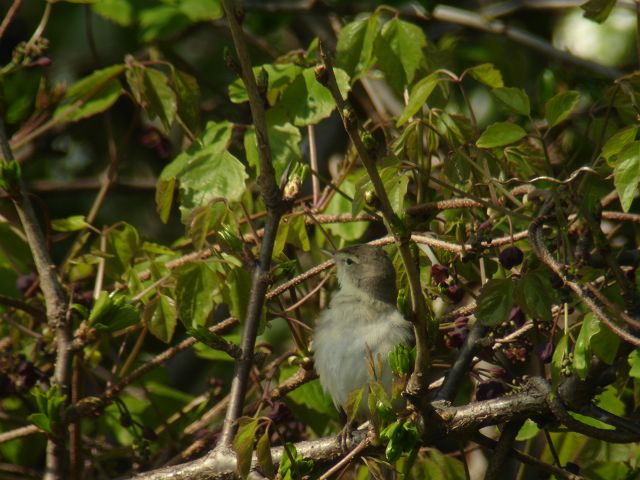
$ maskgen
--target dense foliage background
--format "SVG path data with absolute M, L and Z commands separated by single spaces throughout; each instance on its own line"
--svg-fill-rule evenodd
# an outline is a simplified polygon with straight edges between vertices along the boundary
M 379 475 L 383 459 L 407 478 L 636 478 L 640 470 L 640 311 L 639 276 L 640 91 L 637 2 L 618 0 L 511 2 L 237 2 L 232 18 L 245 28 L 242 34 L 228 20 L 232 2 L 216 0 L 14 0 L 3 3 L 0 36 L 0 478 L 114 478 L 148 471 L 141 478 L 205 478 L 208 472 L 246 476 L 251 467 L 267 477 L 317 477 L 346 454 L 331 436 L 341 428 L 337 413 L 315 378 L 309 344 L 314 319 L 336 285 L 330 258 L 322 251 L 370 241 L 386 246 L 398 273 L 398 306 L 417 329 L 416 351 L 399 350 L 389 359 L 412 407 L 397 418 L 381 390 L 371 385 L 372 437 L 355 436 L 347 450 L 356 448 L 353 461 L 337 464 L 359 479 Z M 272 465 L 268 448 L 287 443 L 287 451 L 275 450 Z

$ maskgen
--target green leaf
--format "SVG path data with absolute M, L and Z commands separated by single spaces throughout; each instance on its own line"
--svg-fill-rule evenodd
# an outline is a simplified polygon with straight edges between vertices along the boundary
M 616 3 L 616 0 L 589 0 L 579 7 L 585 11 L 584 16 L 598 23 L 602 23 L 607 20 L 612 10 Z
M 575 108 L 578 103 L 580 96 L 577 91 L 565 91 L 556 95 L 547 102 L 545 106 L 545 117 L 547 120 L 550 128 L 558 124 L 567 118 Z
M 230 313 L 234 317 L 242 320 L 246 318 L 246 311 L 252 283 L 251 274 L 243 267 L 233 268 L 228 274 L 225 283 L 224 295 L 229 307 Z
M 273 253 L 274 257 L 280 255 L 284 249 L 286 244 L 291 244 L 304 251 L 310 251 L 310 243 L 305 224 L 304 217 L 300 216 L 290 218 L 283 218 L 280 224 L 276 238 Z
M 173 336 L 177 321 L 177 312 L 174 300 L 166 295 L 160 294 L 148 303 L 145 308 L 143 316 L 148 326 L 150 332 L 157 338 L 165 343 L 169 343 Z
M 53 113 L 53 119 L 61 121 L 77 121 L 91 116 L 106 110 L 114 104 L 123 92 L 121 82 L 116 78 L 125 71 L 125 65 L 118 64 L 95 71 L 90 75 L 76 82 L 68 88 L 60 104 Z
M 222 10 L 219 0 L 174 0 L 158 2 L 146 2 L 139 6 L 138 17 L 140 28 L 140 34 L 142 42 L 149 42 L 160 39 L 166 39 L 175 36 L 196 22 L 215 20 L 222 17 Z
M 433 449 L 425 453 L 423 462 L 417 462 L 417 466 L 419 474 L 414 477 L 421 478 L 432 480 L 466 480 L 465 468 L 462 462 L 455 458 L 443 454 L 437 450 Z
M 173 201 L 173 197 L 175 188 L 176 178 L 174 177 L 165 180 L 161 178 L 157 181 L 155 195 L 156 209 L 162 222 L 166 224 L 169 218 Z
M 162 212 L 167 212 L 167 205 L 170 201 L 168 192 L 171 179 L 179 180 L 181 197 L 180 202 L 183 221 L 188 217 L 190 212 L 196 208 L 206 206 L 221 199 L 231 202 L 239 201 L 245 189 L 246 171 L 243 164 L 226 150 L 232 131 L 232 124 L 225 122 L 217 124 L 210 122 L 203 133 L 188 150 L 182 153 L 168 165 L 164 169 L 161 174 L 156 193 L 157 208 Z
M 526 131 L 521 127 L 515 124 L 506 122 L 498 122 L 487 127 L 476 142 L 476 146 L 480 148 L 491 148 L 509 145 L 521 139 L 527 135 Z
M 43 413 L 35 413 L 27 416 L 27 420 L 38 427 L 44 431 L 48 433 L 53 433 L 51 422 L 47 415 Z
M 63 232 L 79 231 L 89 226 L 89 224 L 85 221 L 85 217 L 82 215 L 76 215 L 62 219 L 56 219 L 51 222 L 51 228 L 56 231 Z
M 569 335 L 563 335 L 560 340 L 556 343 L 552 357 L 551 366 L 551 370 L 554 388 L 557 385 L 564 367 L 564 363 L 569 353 Z
M 268 478 L 275 478 L 276 472 L 271 454 L 268 428 L 266 429 L 256 444 L 256 453 L 258 464 L 262 473 Z
M 326 208 L 325 213 L 331 215 L 351 213 L 352 209 L 352 199 L 356 192 L 355 179 L 361 175 L 357 172 L 349 175 L 341 185 L 341 191 L 352 198 L 349 199 L 337 193 L 333 197 Z M 360 239 L 368 227 L 368 222 L 351 222 L 347 223 L 338 223 L 325 225 L 325 229 L 335 235 L 344 242 L 348 242 Z
M 610 158 L 616 155 L 624 148 L 635 140 L 639 126 L 633 125 L 620 130 L 610 137 L 604 145 L 601 154 L 610 165 Z
M 237 420 L 239 427 L 232 445 L 236 454 L 237 462 L 237 470 L 240 477 L 244 479 L 248 476 L 251 466 L 252 454 L 255 438 L 255 434 L 259 424 L 259 419 L 255 418 L 242 417 Z
M 274 110 L 270 110 L 267 114 L 267 133 L 271 155 L 272 163 L 276 172 L 276 178 L 280 178 L 289 165 L 299 161 L 302 157 L 300 149 L 300 143 L 302 139 L 299 128 L 285 121 L 280 122 Z M 255 128 L 252 126 L 245 131 L 244 143 L 247 160 L 250 165 L 255 168 L 257 173 L 260 174 L 260 165 Z
M 516 441 L 524 441 L 529 440 L 535 437 L 539 433 L 540 429 L 536 423 L 532 419 L 527 419 L 517 434 Z
M 336 49 L 336 66 L 346 71 L 349 76 L 355 78 L 360 74 L 367 70 L 372 64 L 372 55 L 374 43 L 379 27 L 378 14 L 373 14 L 368 18 L 352 22 L 344 26 L 339 33 Z
M 626 407 L 625 402 L 620 398 L 622 394 L 613 384 L 610 384 L 599 394 L 595 397 L 596 405 L 606 411 L 618 416 L 625 416 Z
M 118 279 L 132 267 L 133 261 L 141 246 L 141 241 L 137 230 L 130 224 L 123 222 L 119 228 L 111 229 L 107 236 L 107 248 L 106 252 L 108 255 L 105 262 L 105 271 L 110 278 Z
M 636 378 L 640 378 L 640 348 L 637 348 L 629 354 L 628 359 L 628 364 L 630 365 L 629 376 Z
M 638 186 L 640 182 L 640 141 L 635 141 L 624 148 L 620 153 L 614 169 L 614 182 L 624 212 L 628 212 L 630 208 L 634 198 L 638 191 Z
M 132 25 L 135 17 L 135 9 L 129 0 L 100 0 L 100 1 L 92 3 L 91 8 L 95 13 L 124 27 Z
M 528 116 L 530 115 L 530 104 L 529 97 L 523 89 L 510 87 L 500 87 L 494 89 L 493 92 L 494 96 L 511 111 L 519 115 Z
M 293 63 L 279 63 L 275 64 L 264 64 L 260 66 L 253 67 L 253 74 L 257 77 L 262 70 L 266 71 L 268 77 L 267 100 L 271 106 L 275 105 L 279 99 L 283 91 L 302 73 L 303 69 L 299 66 Z M 236 103 L 243 103 L 248 101 L 248 95 L 242 79 L 238 78 L 228 86 L 228 91 L 231 102 Z
M 509 279 L 498 279 L 488 281 L 482 288 L 477 302 L 476 313 L 477 318 L 484 326 L 495 326 L 501 324 L 507 319 L 513 304 L 513 282 Z
M 467 71 L 471 76 L 480 82 L 492 88 L 499 88 L 504 86 L 501 72 L 492 64 L 486 63 L 471 68 Z
M 158 117 L 166 131 L 168 131 L 175 117 L 177 110 L 177 102 L 176 95 L 169 85 L 168 79 L 164 73 L 153 68 L 145 67 L 128 56 L 127 63 L 126 78 L 135 100 L 147 113 L 151 119 Z
M 538 271 L 530 271 L 523 275 L 517 283 L 516 295 L 518 303 L 524 312 L 531 317 L 546 321 L 552 321 L 551 309 L 554 296 L 549 293 L 552 289 L 545 275 Z
M 400 126 L 405 123 L 422 108 L 437 85 L 439 77 L 438 73 L 434 72 L 416 83 L 411 90 L 407 103 L 402 114 L 397 121 L 396 126 Z
M 600 330 L 600 323 L 592 313 L 585 314 L 585 316 L 577 339 L 574 348 L 574 353 L 573 368 L 582 380 L 585 380 L 590 366 L 592 353 L 591 344 L 593 338 Z
M 396 93 L 402 94 L 403 90 L 411 84 L 418 68 L 425 59 L 423 51 L 427 45 L 427 41 L 422 29 L 415 25 L 395 17 L 384 24 L 380 35 L 376 38 L 375 49 L 379 67 Z
M 179 116 L 192 132 L 199 130 L 200 108 L 199 102 L 200 100 L 200 89 L 197 80 L 192 76 L 177 69 L 173 69 L 172 74 L 172 81 L 177 97 L 177 111 Z
M 127 327 L 133 325 L 138 322 L 140 317 L 137 309 L 132 305 L 128 304 L 125 296 L 121 295 L 116 295 L 110 296 L 106 291 L 102 291 L 97 298 L 88 318 L 88 325 L 100 331 L 113 332 Z
M 218 286 L 219 281 L 218 275 L 211 265 L 204 263 L 196 263 L 182 266 L 174 271 L 174 275 L 176 278 L 176 303 L 180 319 L 186 328 L 193 328 L 202 325 L 206 325 L 206 321 L 215 306 L 215 300 L 212 293 Z
M 306 68 L 289 86 L 284 92 L 277 106 L 285 110 L 291 123 L 298 126 L 305 126 L 317 123 L 331 114 L 336 106 L 331 93 L 328 89 L 318 82 L 315 76 L 314 68 Z M 345 71 L 338 68 L 334 68 L 337 84 L 343 99 L 345 99 L 350 88 L 349 77 Z
M 587 425 L 604 430 L 615 430 L 615 427 L 599 420 L 595 418 L 577 413 L 578 412 L 568 411 L 569 414 L 576 420 Z
M 591 346 L 593 353 L 604 362 L 612 366 L 616 360 L 619 346 L 620 344 L 620 337 L 619 337 L 607 327 L 601 324 L 600 330 L 592 339 Z

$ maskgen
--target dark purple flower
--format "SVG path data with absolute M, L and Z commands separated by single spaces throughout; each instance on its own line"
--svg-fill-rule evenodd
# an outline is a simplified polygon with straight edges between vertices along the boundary
M 477 387 L 476 392 L 476 400 L 480 401 L 493 399 L 503 395 L 506 391 L 505 385 L 501 382 L 493 380 L 481 382 Z
M 431 266 L 431 275 L 432 281 L 436 284 L 445 284 L 449 276 L 449 270 L 446 266 L 439 264 L 435 264 Z
M 521 264 L 523 260 L 524 256 L 522 250 L 515 246 L 511 246 L 504 249 L 500 252 L 499 257 L 500 264 L 506 269 L 508 270 L 512 268 Z

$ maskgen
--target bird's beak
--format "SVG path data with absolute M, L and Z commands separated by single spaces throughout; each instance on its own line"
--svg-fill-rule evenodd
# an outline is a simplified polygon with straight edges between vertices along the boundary
M 338 251 L 333 251 L 323 248 L 319 248 L 320 251 L 326 255 L 332 258 L 334 257 L 337 252 Z

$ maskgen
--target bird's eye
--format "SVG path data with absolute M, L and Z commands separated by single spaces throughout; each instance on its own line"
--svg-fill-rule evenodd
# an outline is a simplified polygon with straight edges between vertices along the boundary
M 346 264 L 348 265 L 352 265 L 354 262 L 351 258 L 347 258 L 345 261 Z

